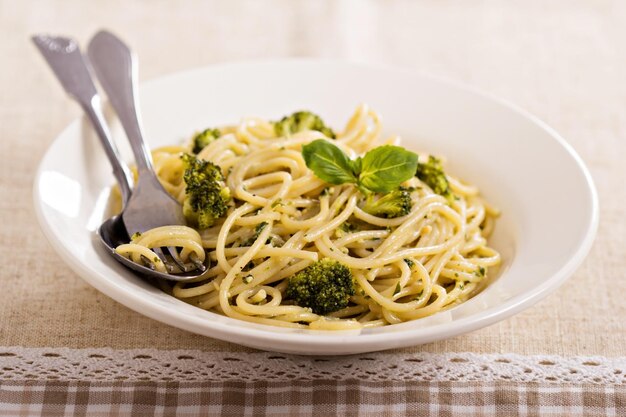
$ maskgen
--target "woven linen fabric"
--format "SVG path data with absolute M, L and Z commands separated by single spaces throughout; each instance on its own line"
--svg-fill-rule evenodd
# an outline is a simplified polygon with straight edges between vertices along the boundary
M 618 0 L 438 1 L 377 0 L 159 1 L 0 0 L 0 252 L 4 256 L 0 276 L 0 354 L 0 396 L 0 416 L 219 415 L 327 415 L 580 416 L 626 416 L 626 394 L 622 368 L 593 365 L 626 357 L 626 279 L 626 191 L 624 187 L 626 144 L 626 3 Z M 73 35 L 84 44 L 99 28 L 109 28 L 127 40 L 139 55 L 141 80 L 219 62 L 299 56 L 351 60 L 394 65 L 463 82 L 510 101 L 538 116 L 564 136 L 589 167 L 600 194 L 599 235 L 587 260 L 561 288 L 536 306 L 493 326 L 458 337 L 421 346 L 378 353 L 372 363 L 362 355 L 333 360 L 332 365 L 357 367 L 370 377 L 332 379 L 325 359 L 302 364 L 290 356 L 257 356 L 251 349 L 179 330 L 147 318 L 102 295 L 73 273 L 46 241 L 37 224 L 32 203 L 32 185 L 38 163 L 54 139 L 81 111 L 66 97 L 28 38 L 42 32 Z M 227 378 L 228 371 L 241 373 L 260 365 L 276 372 L 275 360 L 306 370 L 311 379 L 279 380 Z M 221 379 L 209 380 L 211 362 L 188 352 L 172 357 L 180 350 L 194 350 L 221 359 Z M 473 352 L 469 363 L 453 362 L 460 357 L 414 358 L 423 352 Z M 475 364 L 476 380 L 437 379 L 461 369 L 467 377 L 468 364 Z M 489 354 L 520 354 L 507 364 Z M 553 205 L 566 200 L 556 187 Z M 234 364 L 227 355 L 255 361 Z M 183 365 L 189 356 L 202 366 Z M 421 363 L 435 367 L 423 376 Z M 131 353 L 127 349 L 147 349 L 158 352 Z M 89 348 L 71 354 L 66 348 Z M 532 355 L 555 355 L 536 361 Z M 176 364 L 176 372 L 167 371 L 167 364 Z
M 110 349 L 26 348 L 0 348 L 0 416 L 65 416 L 171 416 L 310 416 L 315 415 L 377 416 L 428 415 L 453 416 L 534 416 L 545 415 L 568 416 L 621 416 L 626 414 L 626 358 L 536 356 L 514 355 L 481 355 L 465 353 L 432 354 L 426 353 L 387 355 L 376 353 L 347 357 L 306 357 L 265 352 L 250 353 L 208 352 L 185 350 L 170 351 L 151 349 L 118 350 Z
M 218 62 L 297 55 L 348 59 L 401 66 L 462 81 L 509 100 L 534 113 L 556 129 L 575 147 L 589 167 L 599 190 L 601 214 L 598 237 L 587 260 L 568 282 L 544 301 L 506 321 L 463 336 L 401 351 L 468 351 L 480 353 L 509 352 L 524 354 L 597 355 L 626 356 L 626 304 L 622 301 L 626 290 L 624 249 L 626 241 L 626 192 L 622 182 L 626 174 L 623 158 L 626 153 L 626 49 L 626 3 L 618 1 L 528 1 L 524 2 L 384 1 L 230 1 L 148 2 L 55 0 L 14 2 L 0 0 L 0 156 L 0 252 L 6 258 L 0 271 L 0 346 L 89 347 L 187 349 L 251 351 L 240 346 L 191 334 L 141 316 L 96 291 L 72 272 L 45 240 L 37 224 L 32 205 L 31 188 L 37 164 L 57 134 L 81 111 L 68 99 L 27 37 L 36 32 L 72 34 L 84 44 L 97 29 L 106 26 L 128 40 L 139 56 L 141 79 Z M 565 198 L 555 191 L 555 205 Z
M 476 416 L 507 417 L 518 415 L 529 416 L 622 416 L 626 414 L 626 386 L 520 384 L 507 382 L 389 382 L 383 385 L 355 380 L 342 381 L 316 380 L 277 383 L 255 382 L 140 382 L 136 383 L 114 382 L 14 381 L 0 383 L 0 416 L 86 416 L 90 417 L 127 416 L 178 416 L 183 417 L 216 416 L 256 416 L 291 417 L 320 415 L 365 416 L 419 416 L 472 417 Z

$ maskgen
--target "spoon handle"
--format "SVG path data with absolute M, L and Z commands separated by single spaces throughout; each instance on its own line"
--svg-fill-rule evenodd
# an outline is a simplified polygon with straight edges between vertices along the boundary
M 150 177 L 156 181 L 156 176 L 153 171 L 151 155 L 143 136 L 140 117 L 138 110 L 139 106 L 137 96 L 137 66 L 135 54 L 119 38 L 107 31 L 99 31 L 90 41 L 87 52 L 90 61 L 99 81 L 106 93 L 119 118 L 129 140 L 136 162 L 140 178 Z
M 128 203 L 131 193 L 132 175 L 127 165 L 123 163 L 109 130 L 102 112 L 101 102 L 83 56 L 77 44 L 73 39 L 43 35 L 36 35 L 31 38 L 68 94 L 80 104 L 95 130 L 113 169 L 113 173 L 120 187 L 124 204 Z

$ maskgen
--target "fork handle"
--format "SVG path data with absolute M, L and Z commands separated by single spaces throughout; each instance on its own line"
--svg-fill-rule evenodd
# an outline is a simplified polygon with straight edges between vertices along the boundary
M 127 204 L 131 196 L 132 190 L 130 185 L 133 181 L 131 172 L 126 164 L 122 162 L 121 157 L 114 144 L 107 126 L 102 110 L 100 97 L 97 93 L 89 100 L 89 104 L 80 102 L 83 110 L 90 120 L 98 136 L 113 169 L 113 173 L 120 187 L 122 198 L 123 208 Z
M 139 111 L 137 88 L 137 66 L 135 54 L 119 38 L 107 31 L 99 31 L 90 41 L 87 53 L 93 69 L 102 87 L 105 91 L 125 131 L 135 158 L 140 179 L 146 180 L 148 176 L 152 180 L 157 180 L 156 175 L 153 170 L 151 155 L 143 136 Z
M 128 202 L 131 194 L 132 175 L 127 165 L 123 163 L 114 141 L 113 141 L 102 112 L 100 99 L 82 54 L 76 41 L 69 38 L 44 35 L 36 35 L 31 38 L 68 94 L 80 104 L 95 130 L 108 158 L 121 191 L 124 205 Z

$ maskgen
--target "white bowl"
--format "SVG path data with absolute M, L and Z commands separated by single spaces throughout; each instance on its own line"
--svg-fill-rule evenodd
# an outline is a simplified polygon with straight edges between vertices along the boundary
M 219 65 L 168 76 L 145 84 L 140 89 L 141 106 L 146 135 L 152 147 L 175 143 L 204 127 L 239 121 L 241 117 L 254 115 L 274 119 L 298 109 L 310 109 L 320 114 L 331 126 L 341 127 L 358 103 L 365 102 L 382 114 L 386 133 L 402 134 L 405 147 L 446 156 L 450 172 L 480 187 L 485 198 L 503 210 L 490 243 L 501 252 L 504 262 L 495 281 L 477 296 L 452 309 L 419 320 L 381 328 L 344 332 L 328 332 L 288 329 L 247 323 L 195 308 L 165 294 L 122 266 L 103 250 L 95 232 L 107 212 L 108 188 L 114 181 L 103 152 L 86 121 L 76 120 L 58 136 L 43 158 L 35 180 L 34 201 L 40 223 L 51 244 L 74 271 L 99 290 L 128 307 L 151 318 L 196 333 L 260 349 L 301 354 L 350 354 L 416 345 L 465 333 L 500 321 L 532 305 L 559 287 L 577 268 L 590 249 L 598 224 L 598 202 L 592 179 L 577 153 L 554 131 L 534 117 L 502 101 L 448 81 L 401 70 L 325 61 L 290 60 Z M 122 149 L 128 149 L 116 123 L 113 129 Z

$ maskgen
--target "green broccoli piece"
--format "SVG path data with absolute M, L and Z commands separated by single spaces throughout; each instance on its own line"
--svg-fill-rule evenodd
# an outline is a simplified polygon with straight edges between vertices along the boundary
M 252 246 L 259 236 L 263 230 L 268 224 L 267 222 L 262 222 L 256 226 L 254 234 L 248 239 L 247 240 L 243 242 L 241 246 L 245 247 L 248 246 Z
M 274 128 L 276 136 L 288 136 L 295 133 L 308 130 L 312 130 L 321 132 L 326 136 L 334 139 L 336 136 L 332 129 L 326 126 L 322 119 L 317 115 L 308 111 L 299 111 L 284 117 L 279 121 L 274 123 Z
M 197 155 L 201 150 L 207 146 L 212 142 L 221 136 L 220 130 L 208 128 L 203 131 L 195 135 L 192 139 L 192 152 Z
M 449 200 L 453 197 L 448 181 L 446 177 L 440 160 L 433 156 L 429 156 L 428 162 L 424 163 L 418 162 L 416 173 L 417 177 L 426 184 L 436 193 L 445 197 Z
M 401 188 L 390 192 L 379 198 L 377 198 L 373 195 L 368 196 L 362 208 L 364 211 L 375 216 L 389 218 L 393 218 L 408 215 L 412 207 L 412 204 L 410 192 Z
M 349 297 L 355 294 L 354 282 L 350 269 L 339 262 L 328 258 L 324 258 L 302 270 L 289 278 L 285 295 L 287 299 L 294 300 L 298 306 L 311 308 L 314 313 L 324 315 L 348 307 Z
M 343 237 L 347 234 L 355 232 L 359 230 L 357 226 L 352 224 L 347 221 L 343 223 L 336 229 L 335 230 L 334 235 L 339 238 Z
M 224 177 L 219 167 L 208 161 L 201 160 L 192 155 L 186 154 L 182 154 L 182 158 L 185 168 L 183 178 L 186 184 L 185 197 L 183 205 L 183 213 L 190 224 L 197 225 L 201 230 L 212 226 L 217 218 L 224 216 L 228 207 L 227 205 L 230 200 L 230 191 L 224 182 Z
M 358 231 L 359 229 L 357 226 L 347 221 L 346 221 L 339 226 L 340 230 L 346 233 L 352 233 Z

